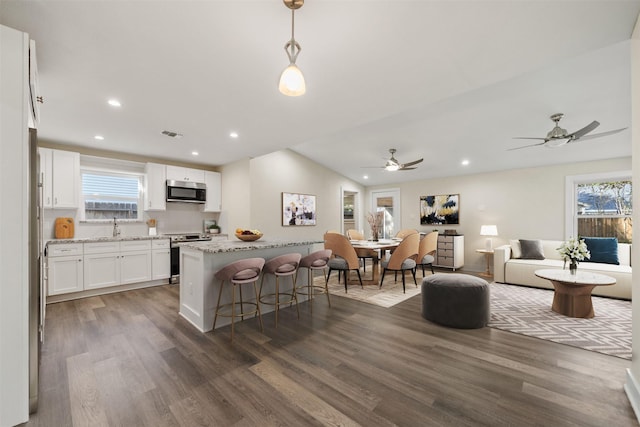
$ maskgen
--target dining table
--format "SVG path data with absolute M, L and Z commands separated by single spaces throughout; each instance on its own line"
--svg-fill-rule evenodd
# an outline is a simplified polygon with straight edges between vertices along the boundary
M 380 263 L 380 259 L 384 258 L 386 251 L 396 248 L 403 239 L 381 239 L 376 241 L 370 240 L 350 240 L 351 244 L 354 248 L 359 257 L 370 257 L 373 264 L 372 269 L 372 274 L 370 278 L 362 277 L 363 285 L 379 285 Z

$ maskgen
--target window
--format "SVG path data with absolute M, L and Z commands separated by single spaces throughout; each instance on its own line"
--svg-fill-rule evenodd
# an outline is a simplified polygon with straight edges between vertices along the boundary
M 632 190 L 631 173 L 625 173 L 585 175 L 581 176 L 567 177 L 567 194 L 571 201 L 571 207 L 568 211 L 571 216 L 571 225 L 568 229 L 575 236 L 610 237 L 616 237 L 619 242 L 632 243 Z
M 84 219 L 88 221 L 97 220 L 109 220 L 118 219 L 139 220 L 141 212 L 139 208 L 142 204 L 142 174 L 100 171 L 96 170 L 82 170 L 82 193 L 84 212 Z

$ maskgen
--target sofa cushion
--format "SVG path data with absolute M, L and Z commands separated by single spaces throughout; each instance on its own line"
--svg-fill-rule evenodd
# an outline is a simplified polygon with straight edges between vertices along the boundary
M 511 247 L 511 258 L 521 258 L 522 254 L 521 245 L 519 240 L 509 240 L 509 243 Z
M 543 251 L 542 244 L 540 240 L 530 240 L 520 239 L 520 244 L 522 253 L 520 259 L 528 259 L 543 260 L 545 259 Z
M 586 262 L 612 264 L 619 265 L 620 263 L 618 257 L 618 243 L 617 238 L 587 237 L 581 237 L 585 242 L 590 253 L 590 258 L 583 261 Z

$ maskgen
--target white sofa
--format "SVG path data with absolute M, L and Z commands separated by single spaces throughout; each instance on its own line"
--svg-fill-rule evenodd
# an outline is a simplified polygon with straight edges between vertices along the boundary
M 494 252 L 494 278 L 496 282 L 553 289 L 551 281 L 535 276 L 534 272 L 539 269 L 552 268 L 563 269 L 564 262 L 556 249 L 564 242 L 560 241 L 541 240 L 545 260 L 519 259 L 511 258 L 511 245 L 504 245 L 496 248 Z M 580 262 L 577 269 L 604 274 L 616 279 L 617 284 L 610 286 L 598 286 L 593 289 L 592 294 L 597 295 L 625 299 L 631 299 L 632 290 L 631 244 L 618 243 L 618 251 L 619 265 L 585 262 Z

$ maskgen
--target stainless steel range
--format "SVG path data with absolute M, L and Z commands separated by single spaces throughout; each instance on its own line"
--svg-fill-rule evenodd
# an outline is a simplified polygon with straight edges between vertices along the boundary
M 180 275 L 180 257 L 179 259 L 180 244 L 188 242 L 203 241 L 210 241 L 212 237 L 210 235 L 198 233 L 166 233 L 165 235 L 170 237 L 171 243 L 170 242 L 171 254 L 170 258 L 171 266 L 171 274 L 170 283 L 178 283 Z

